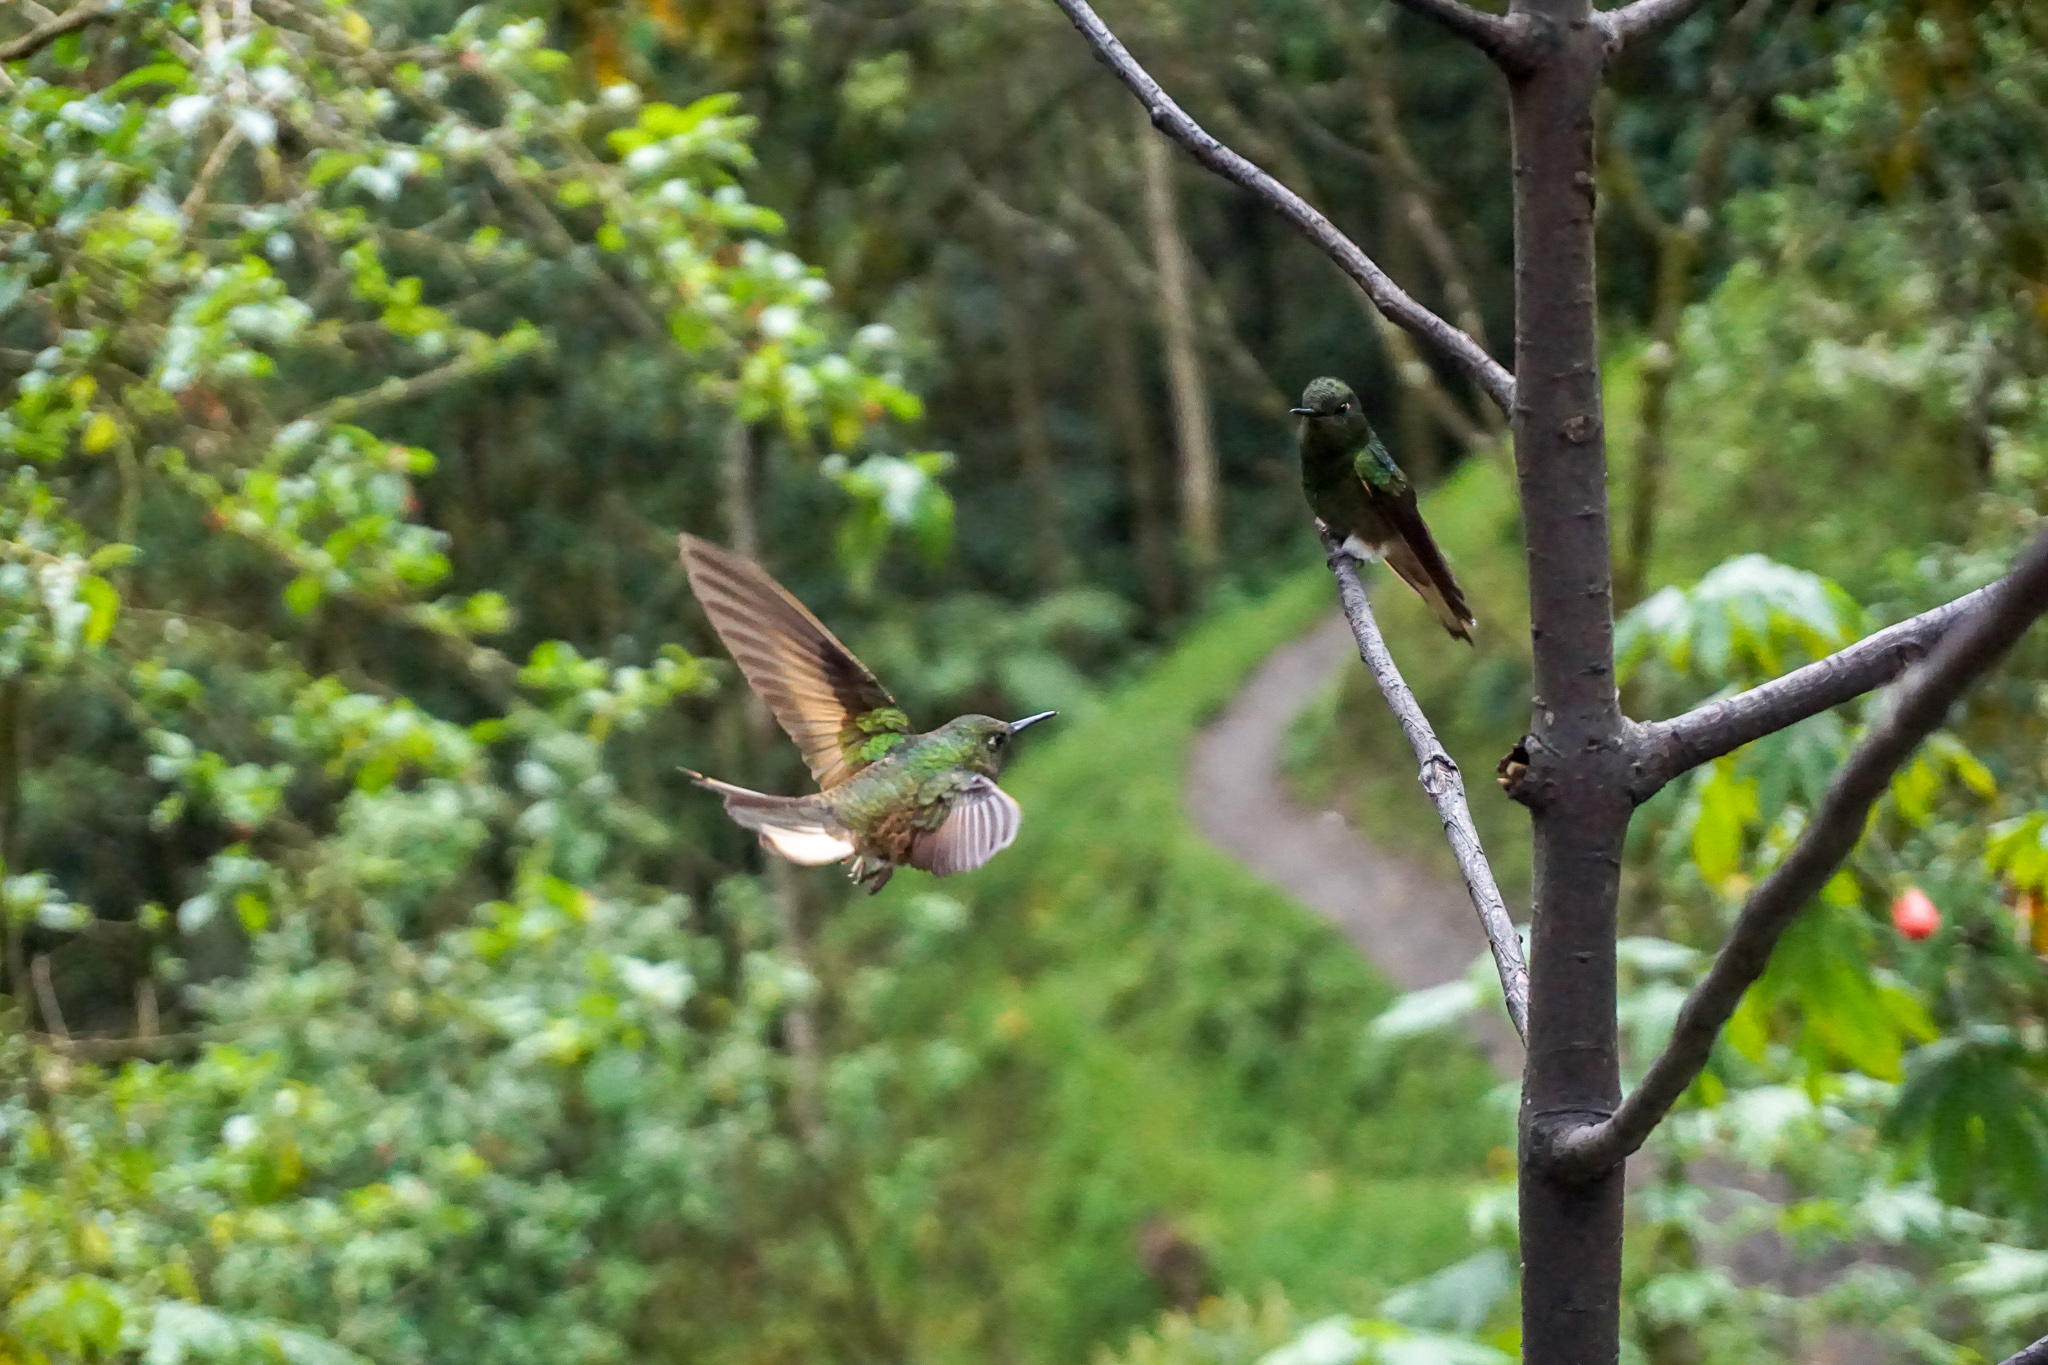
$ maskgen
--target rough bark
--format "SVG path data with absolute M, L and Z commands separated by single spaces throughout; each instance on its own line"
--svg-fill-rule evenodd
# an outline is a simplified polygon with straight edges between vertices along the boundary
M 1164 143 L 1141 115 L 1135 137 L 1145 213 L 1158 283 L 1157 304 L 1163 351 L 1173 409 L 1178 461 L 1183 551 L 1195 580 L 1203 585 L 1216 568 L 1220 554 L 1216 492 L 1217 461 L 1206 386 L 1199 355 L 1188 282 L 1187 256 L 1173 181 L 1173 168 Z
M 1535 697 L 1527 766 L 1512 792 L 1532 810 L 1535 853 L 1535 909 L 1531 949 L 1532 999 L 1520 1126 L 1520 1233 L 1523 1267 L 1523 1336 L 1526 1365 L 1589 1365 L 1618 1358 L 1623 1193 L 1620 1169 L 1577 1180 L 1547 1158 L 1553 1129 L 1605 1118 L 1620 1100 L 1615 971 L 1616 912 L 1622 844 L 1632 807 L 1627 792 L 1623 722 L 1614 685 L 1607 488 L 1597 340 L 1594 237 L 1595 105 L 1607 41 L 1586 0 L 1529 0 L 1516 14 L 1532 31 L 1530 60 L 1510 78 L 1515 209 L 1516 401 L 1511 415 L 1530 581 Z

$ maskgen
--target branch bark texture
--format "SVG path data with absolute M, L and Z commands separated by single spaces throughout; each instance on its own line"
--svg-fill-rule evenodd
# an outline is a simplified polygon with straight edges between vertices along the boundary
M 2048 1365 L 2048 1336 L 2044 1336 L 2000 1364 L 2002 1365 Z
M 1408 294 L 1324 215 L 1270 175 L 1207 132 L 1173 100 L 1141 66 L 1085 0 L 1055 0 L 1096 54 L 1139 99 L 1155 127 L 1185 148 L 1210 171 L 1248 190 L 1287 220 L 1343 270 L 1388 317 L 1435 348 L 1462 371 L 1504 411 L 1512 409 L 1515 380 L 1478 342 Z
M 1631 746 L 1635 755 L 1632 789 L 1635 800 L 1643 801 L 1676 777 L 1737 748 L 1887 684 L 1931 652 L 1958 625 L 2011 589 L 2011 577 L 1877 632 L 1836 653 L 1738 695 L 1709 703 L 1673 719 L 1635 725 Z
M 1419 780 L 1438 813 L 1498 970 L 1510 1019 L 1526 1044 L 1528 1034 L 1529 976 L 1520 938 L 1510 919 L 1471 817 L 1459 768 L 1443 746 L 1391 657 L 1358 574 L 1357 563 L 1326 530 L 1321 530 L 1327 560 L 1338 586 L 1341 603 L 1364 663 L 1373 676 L 1420 763 Z
M 1527 1365 L 1589 1365 L 1618 1358 L 1623 1192 L 1619 1169 L 1588 1180 L 1568 1175 L 1547 1159 L 1550 1132 L 1611 1114 L 1620 1097 L 1615 968 L 1616 912 L 1623 841 L 1633 806 L 1627 791 L 1626 730 L 1615 689 L 1605 438 L 1600 386 L 1594 229 L 1595 103 L 1607 55 L 1607 36 L 1586 0 L 1522 0 L 1517 17 L 1532 28 L 1532 62 L 1509 76 L 1515 241 L 1516 395 L 1511 417 L 1530 587 L 1534 688 L 1528 767 L 1514 794 L 1532 809 L 1535 903 L 1531 945 L 1532 1001 L 1519 1130 L 1524 1359 Z
M 1838 773 L 1791 853 L 1754 889 L 1717 958 L 1682 1006 L 1670 1041 L 1620 1108 L 1607 1120 L 1558 1135 L 1560 1160 L 1582 1173 L 1607 1173 L 1638 1148 L 1704 1067 L 1714 1043 L 1748 987 L 1762 974 L 1778 938 L 1848 856 L 1866 829 L 1870 811 L 1904 760 L 1943 722 L 1952 704 L 2008 651 L 2048 608 L 2048 529 L 2027 548 L 1999 592 L 1972 611 L 1918 671 L 1904 680 L 1891 708 L 1875 724 Z

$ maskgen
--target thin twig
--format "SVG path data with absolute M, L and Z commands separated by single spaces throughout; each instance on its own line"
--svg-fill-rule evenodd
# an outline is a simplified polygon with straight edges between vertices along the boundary
M 1111 32 L 1085 0 L 1055 0 L 1096 54 L 1141 101 L 1155 127 L 1185 148 L 1210 171 L 1248 190 L 1287 220 L 1343 270 L 1388 317 L 1431 344 L 1472 379 L 1504 413 L 1513 407 L 1514 378 L 1476 340 L 1411 297 L 1325 216 L 1277 180 L 1209 134 L 1175 103 Z
M 0 62 L 10 62 L 30 57 L 58 39 L 87 25 L 114 17 L 120 12 L 120 4 L 110 2 L 81 5 L 41 24 L 16 38 L 0 45 Z
M 1598 13 L 1594 18 L 1607 31 L 1609 50 L 1618 54 L 1636 43 L 1649 40 L 1681 22 L 1702 7 L 1707 0 L 1636 0 L 1620 9 Z
M 2006 590 L 2011 577 L 1875 633 L 1835 653 L 1733 697 L 1710 702 L 1672 719 L 1634 725 L 1630 742 L 1634 757 L 1631 793 L 1639 804 L 1678 776 L 1753 741 L 1889 683 L 1916 662 L 1927 656 L 1951 629 Z
M 1510 919 L 1471 817 L 1459 768 L 1445 750 L 1389 653 L 1358 575 L 1356 560 L 1318 523 L 1328 563 L 1338 586 L 1342 607 L 1364 662 L 1401 726 L 1420 764 L 1418 779 L 1436 808 L 1496 963 L 1510 1020 L 1526 1045 L 1530 980 L 1519 934 Z
M 1845 762 L 1793 848 L 1753 891 L 1714 962 L 1681 1007 L 1671 1038 L 1639 1083 L 1610 1117 L 1596 1124 L 1584 1124 L 1553 1134 L 1549 1151 L 1556 1160 L 1589 1177 L 1605 1171 L 1637 1149 L 1702 1070 L 1714 1044 L 1748 987 L 1763 973 L 1778 938 L 1848 856 L 1862 836 L 1871 809 L 1898 768 L 1945 719 L 1951 706 L 1977 679 L 1990 670 L 2048 608 L 2048 528 L 2023 553 L 2001 591 L 1981 603 L 1900 686 L 1898 696 Z

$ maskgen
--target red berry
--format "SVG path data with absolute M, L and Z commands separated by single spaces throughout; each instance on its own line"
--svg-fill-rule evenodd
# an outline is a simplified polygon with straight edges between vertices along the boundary
M 1908 939 L 1922 940 L 1934 933 L 1941 923 L 1941 915 L 1933 901 L 1918 887 L 1909 886 L 1898 894 L 1892 905 L 1892 918 L 1895 928 Z

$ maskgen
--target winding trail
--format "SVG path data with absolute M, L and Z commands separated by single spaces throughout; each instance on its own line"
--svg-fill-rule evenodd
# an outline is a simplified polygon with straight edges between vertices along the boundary
M 1458 978 L 1487 947 L 1464 888 L 1374 845 L 1337 811 L 1308 812 L 1295 805 L 1282 782 L 1283 748 L 1289 725 L 1341 668 L 1357 662 L 1355 643 L 1343 617 L 1335 612 L 1314 629 L 1270 654 L 1193 744 L 1183 799 L 1191 817 L 1204 836 L 1253 871 L 1326 918 L 1403 991 L 1424 988 Z M 1521 1049 L 1504 1017 L 1491 1012 L 1474 1016 L 1471 1034 L 1496 1071 L 1508 1078 L 1520 1075 Z

